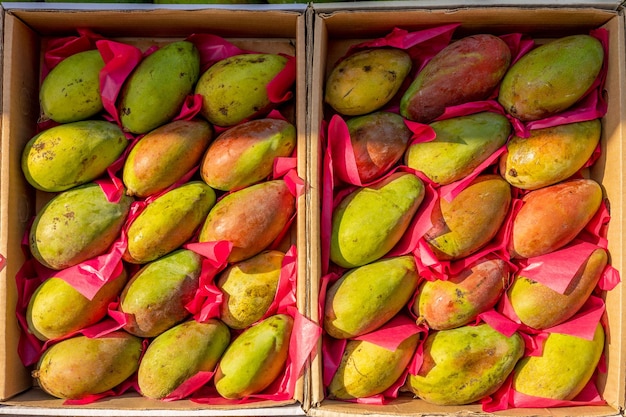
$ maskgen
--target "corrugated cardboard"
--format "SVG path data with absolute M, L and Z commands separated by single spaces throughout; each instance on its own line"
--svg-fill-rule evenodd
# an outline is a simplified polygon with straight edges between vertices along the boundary
M 354 8 L 340 5 L 316 7 L 311 75 L 311 96 L 309 110 L 311 114 L 311 146 L 319 149 L 310 153 L 314 159 L 309 165 L 312 188 L 311 197 L 319 205 L 321 193 L 321 122 L 324 117 L 323 96 L 324 81 L 338 58 L 345 54 L 349 46 L 366 40 L 383 37 L 396 27 L 411 31 L 452 23 L 462 23 L 455 33 L 456 37 L 483 32 L 497 35 L 516 32 L 526 33 L 537 39 L 548 39 L 587 31 L 593 28 L 604 27 L 610 32 L 609 71 L 606 87 L 608 95 L 609 109 L 603 120 L 602 158 L 592 172 L 592 177 L 601 182 L 610 203 L 611 219 L 608 238 L 612 265 L 620 271 L 626 266 L 624 255 L 624 147 L 626 111 L 624 52 L 624 17 L 620 11 L 588 7 L 469 7 L 425 9 L 408 5 L 389 7 L 372 1 L 371 7 Z M 498 412 L 498 415 L 620 415 L 625 406 L 625 321 L 623 317 L 624 290 L 621 284 L 606 295 L 609 335 L 606 346 L 607 374 L 601 375 L 597 385 L 608 405 L 597 407 L 538 409 L 514 409 Z M 441 407 L 404 395 L 386 405 L 366 405 L 325 399 L 322 381 L 321 347 L 312 364 L 312 407 L 307 413 L 313 416 L 334 417 L 346 415 L 400 415 L 483 414 L 480 405 Z M 313 249 L 310 274 L 312 305 L 318 306 L 319 281 L 321 272 L 319 247 Z M 310 222 L 320 225 L 319 210 L 311 212 Z M 319 244 L 319 228 L 312 231 L 311 244 Z M 310 310 L 313 320 L 320 323 L 316 307 Z

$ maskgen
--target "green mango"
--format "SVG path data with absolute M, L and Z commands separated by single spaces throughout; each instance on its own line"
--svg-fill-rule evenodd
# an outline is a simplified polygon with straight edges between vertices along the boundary
M 410 173 L 396 172 L 374 185 L 358 188 L 343 199 L 333 212 L 330 248 L 330 260 L 341 267 L 350 268 L 361 266 L 379 259 L 389 252 L 401 238 L 409 225 L 424 197 L 425 189 L 423 182 L 416 176 Z
M 59 123 L 68 123 L 86 119 L 95 116 L 104 109 L 100 93 L 99 75 L 105 64 L 103 59 L 98 50 L 89 50 L 71 55 L 59 62 L 43 79 L 39 93 L 39 100 L 42 112 L 44 117 Z
M 63 399 L 80 399 L 90 395 L 102 393 L 114 388 L 132 376 L 138 370 L 140 357 L 143 348 L 141 339 L 122 331 L 115 331 L 104 336 L 93 338 L 89 338 L 81 335 L 62 340 L 52 345 L 44 351 L 32 375 L 37 381 L 39 386 L 47 393 L 55 397 Z
M 124 129 L 135 134 L 143 134 L 169 122 L 178 114 L 187 96 L 192 93 L 200 72 L 200 54 L 194 44 L 188 41 L 174 41 L 158 49 L 149 55 L 142 59 L 124 83 L 120 95 L 118 106 L 120 121 Z
M 200 113 L 212 124 L 220 126 L 233 126 L 253 116 L 259 112 L 264 112 L 272 106 L 265 86 L 285 68 L 288 61 L 286 57 L 276 54 L 257 53 L 236 55 L 220 60 L 207 69 L 200 77 L 195 88 L 195 94 L 201 94 L 203 102 Z
M 544 342 L 542 356 L 528 356 L 519 361 L 513 373 L 512 388 L 521 393 L 533 396 L 558 400 L 573 400 L 591 379 L 600 359 L 604 349 L 605 335 L 602 325 L 598 324 L 594 334 L 593 341 L 570 335 L 555 333 L 550 333 Z
M 206 121 L 199 119 L 191 120 L 176 120 L 152 130 L 140 138 L 129 152 L 124 164 L 122 178 L 127 190 L 127 194 L 143 198 L 163 191 L 180 180 L 199 163 L 212 138 L 213 132 L 211 127 Z
M 330 336 L 340 339 L 353 338 L 378 329 L 392 318 L 408 303 L 417 287 L 418 283 L 418 273 L 415 261 L 412 255 L 386 258 L 349 270 L 330 286 L 326 295 L 323 325 L 324 329 Z
M 213 189 L 201 181 L 190 181 L 161 195 L 152 201 L 133 221 L 127 230 L 128 244 L 122 259 L 128 262 L 142 264 L 155 260 L 178 248 L 193 237 L 195 232 L 203 222 L 211 209 L 216 204 L 216 195 Z
M 278 314 L 269 317 L 243 331 L 228 347 L 222 357 L 214 377 L 215 388 L 222 397 L 229 399 L 240 399 L 261 392 L 271 384 L 280 374 L 283 370 L 288 356 L 290 338 L 293 326 L 293 320 L 290 316 L 283 314 Z
M 245 329 L 262 318 L 274 300 L 279 282 L 284 253 L 276 250 L 267 250 L 245 260 L 232 264 L 219 274 L 216 279 L 216 286 L 220 289 L 224 296 L 220 311 L 220 319 L 232 329 Z
M 374 343 L 362 340 L 348 340 L 339 366 L 328 387 L 328 397 L 344 400 L 363 398 L 382 393 L 398 380 L 406 369 L 414 354 L 419 340 L 419 334 L 414 334 L 401 342 L 395 350 L 389 350 Z
M 440 260 L 452 260 L 462 258 L 476 252 L 485 246 L 497 234 L 507 215 L 512 199 L 510 185 L 497 174 L 483 174 L 478 176 L 464 189 L 450 201 L 443 198 L 439 199 L 439 204 L 436 204 L 431 214 L 432 228 L 425 233 L 424 237 L 435 255 Z
M 133 198 L 128 196 L 122 196 L 118 202 L 110 202 L 98 184 L 94 183 L 88 183 L 57 194 L 38 212 L 34 220 L 29 233 L 29 246 L 33 257 L 45 266 L 52 269 L 59 270 L 67 268 L 104 253 L 114 241 L 118 238 L 129 212 Z
M 349 116 L 362 115 L 378 110 L 388 103 L 397 93 L 412 67 L 412 61 L 410 55 L 404 50 L 393 48 L 373 48 L 360 51 L 348 56 L 335 65 L 327 78 L 324 93 L 324 101 L 340 114 Z
M 140 337 L 155 337 L 187 318 L 190 314 L 185 307 L 194 297 L 199 286 L 199 279 L 202 268 L 202 257 L 191 250 L 180 249 L 153 261 L 148 263 L 133 275 L 121 293 L 119 309 L 129 317 L 124 329 L 128 332 Z
M 171 328 L 153 339 L 146 349 L 139 366 L 137 375 L 138 385 L 142 395 L 149 398 L 160 399 L 166 397 L 188 380 L 200 372 L 210 372 L 214 371 L 219 360 L 230 342 L 230 332 L 227 326 L 217 319 L 210 319 L 205 322 L 200 322 L 193 320 L 186 321 Z
M 532 190 L 552 185 L 571 177 L 585 165 L 594 152 L 599 142 L 601 134 L 601 123 L 599 119 L 589 121 L 577 122 L 539 129 L 531 130 L 528 138 L 513 136 L 507 144 L 507 152 L 500 157 L 500 171 L 502 175 L 512 186 L 523 189 Z
M 200 168 L 200 173 L 203 180 L 212 187 L 219 190 L 230 191 L 243 188 L 268 178 L 272 172 L 276 158 L 290 156 L 296 145 L 296 130 L 294 125 L 284 120 L 278 119 L 264 118 L 241 123 L 221 133 L 211 144 L 205 153 Z
M 411 144 L 405 154 L 405 164 L 414 169 L 423 172 L 429 179 L 441 185 L 446 185 L 461 179 L 469 175 L 482 163 L 501 147 L 505 144 L 511 132 L 511 125 L 505 116 L 491 112 L 483 112 L 470 115 L 455 117 L 429 124 L 436 133 L 436 137 L 433 141 Z
M 567 109 L 576 103 L 588 90 L 597 78 L 604 61 L 604 49 L 599 40 L 587 34 L 577 34 L 563 37 L 538 46 L 524 55 L 508 69 L 500 85 L 498 101 L 509 114 L 523 121 L 533 121 L 554 115 Z
M 28 141 L 22 153 L 21 166 L 25 177 L 30 184 L 37 189 L 48 192 L 60 192 L 93 181 L 105 173 L 108 167 L 120 157 L 128 145 L 128 141 L 122 131 L 116 124 L 105 121 L 95 120 L 85 120 L 55 126 L 47 129 L 37 134 Z
M 45 280 L 35 291 L 29 301 L 26 312 L 26 317 L 29 331 L 42 341 L 61 338 L 73 332 L 80 330 L 98 322 L 106 316 L 109 304 L 115 301 L 127 282 L 128 276 L 126 270 L 122 269 L 121 273 L 103 285 L 91 300 L 84 296 L 64 280 L 53 276 Z
M 472 403 L 497 391 L 511 373 L 524 353 L 524 343 L 522 337 L 516 332 L 510 337 L 503 335 L 486 324 L 481 324 L 474 326 L 464 326 L 453 329 L 431 332 L 424 343 L 423 352 L 423 363 L 417 375 L 408 374 L 407 386 L 415 395 L 429 403 L 440 405 L 463 405 Z
M 522 323 L 530 327 L 541 330 L 550 328 L 566 321 L 576 314 L 585 303 L 595 288 L 608 261 L 608 255 L 604 249 L 598 248 L 589 256 L 576 274 L 563 294 L 556 291 L 543 284 L 517 274 L 508 290 L 508 296 L 511 306 Z

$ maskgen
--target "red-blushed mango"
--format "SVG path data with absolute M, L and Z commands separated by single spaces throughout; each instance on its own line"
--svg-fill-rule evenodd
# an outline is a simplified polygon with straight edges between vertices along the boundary
M 530 137 L 525 138 L 515 135 L 507 142 L 507 152 L 500 157 L 500 171 L 502 175 L 512 186 L 523 189 L 532 190 L 555 184 L 569 178 L 581 169 L 593 154 L 599 142 L 601 133 L 601 124 L 599 119 L 589 121 L 577 122 L 539 129 L 530 130 Z
M 233 246 L 228 261 L 232 263 L 247 259 L 266 249 L 282 232 L 295 212 L 295 199 L 284 181 L 280 179 L 262 182 L 230 193 L 221 198 L 210 211 L 203 225 L 198 238 L 199 242 L 218 241 L 230 241 Z
M 506 143 L 511 131 L 511 125 L 505 116 L 491 112 L 481 112 L 470 115 L 454 117 L 429 124 L 437 135 L 433 141 L 410 144 L 404 157 L 406 165 L 421 172 L 433 181 L 441 185 L 446 185 L 470 175 L 476 168 Z
M 458 327 L 468 324 L 476 319 L 478 315 L 494 307 L 506 289 L 509 281 L 509 268 L 507 263 L 500 259 L 482 259 L 473 265 L 456 274 L 451 276 L 444 280 L 438 279 L 433 281 L 425 280 L 420 286 L 416 300 L 413 306 L 413 311 L 420 322 L 424 322 L 432 330 L 444 330 Z
M 541 330 L 550 328 L 566 321 L 576 314 L 585 303 L 594 290 L 608 261 L 608 255 L 604 249 L 598 248 L 587 258 L 564 292 L 560 293 L 541 283 L 517 274 L 508 290 L 508 297 L 512 307 L 521 322 L 530 327 Z
M 348 400 L 359 398 L 363 398 L 382 393 L 402 376 L 414 354 L 420 338 L 419 334 L 414 334 L 402 341 L 394 351 L 368 341 L 362 340 L 348 340 L 339 366 L 328 387 L 329 398 Z
M 363 115 L 380 109 L 392 100 L 398 91 L 412 68 L 412 61 L 410 55 L 404 50 L 393 48 L 372 48 L 359 51 L 343 59 L 334 66 L 327 79 L 324 94 L 324 101 L 340 114 L 350 116 Z
M 361 116 L 353 117 L 346 121 L 355 158 L 357 170 L 362 183 L 368 183 L 379 178 L 393 167 L 402 157 L 412 136 L 412 132 L 406 125 L 403 118 L 396 113 L 380 111 Z
M 511 52 L 507 44 L 501 38 L 488 34 L 478 34 L 465 37 L 453 42 L 433 57 L 417 75 L 402 97 L 400 104 L 400 114 L 408 119 L 423 123 L 429 123 L 442 115 L 447 107 L 474 101 L 487 99 L 494 91 L 509 67 L 511 60 Z
M 425 194 L 425 188 L 421 179 L 412 173 L 402 172 L 397 172 L 370 186 L 358 187 L 344 198 L 335 209 L 332 216 L 330 251 L 330 260 L 341 267 L 352 268 L 365 265 L 381 258 L 389 252 L 403 236 L 422 201 Z
M 213 132 L 209 122 L 199 119 L 179 120 L 168 123 L 153 130 L 141 137 L 129 152 L 123 168 L 122 178 L 128 194 L 143 198 L 163 191 L 178 181 L 199 163 L 212 138 Z
M 423 364 L 416 375 L 408 374 L 407 386 L 415 395 L 429 403 L 440 405 L 463 405 L 472 403 L 497 391 L 509 376 L 524 353 L 524 341 L 517 332 L 509 337 L 495 330 L 487 324 L 483 323 L 475 326 L 466 325 L 453 329 L 430 332 L 423 346 Z
M 231 191 L 243 188 L 268 178 L 272 172 L 274 164 L 276 158 L 290 156 L 296 145 L 296 130 L 294 125 L 282 119 L 263 118 L 241 123 L 221 133 L 210 145 L 203 157 L 200 167 L 200 173 L 203 180 L 214 189 L 225 191 Z
M 514 217 L 509 245 L 510 254 L 514 258 L 529 258 L 549 253 L 561 248 L 571 242 L 584 228 L 592 218 L 600 207 L 603 198 L 601 186 L 595 180 L 582 178 L 564 181 L 550 186 L 528 192 L 522 199 L 523 205 Z
M 95 338 L 91 338 L 81 335 L 65 339 L 52 345 L 44 351 L 32 375 L 38 381 L 38 385 L 47 393 L 55 397 L 63 399 L 81 399 L 90 395 L 103 393 L 116 387 L 134 374 L 138 370 L 140 357 L 143 349 L 142 339 L 120 330 Z
M 600 41 L 591 35 L 580 34 L 563 37 L 541 45 L 527 53 L 511 66 L 502 80 L 499 92 L 498 101 L 510 115 L 524 121 L 538 120 L 561 112 L 572 106 L 585 94 L 595 81 L 602 67 L 604 60 L 604 50 Z
M 572 400 L 578 395 L 593 376 L 604 349 L 605 333 L 600 322 L 597 326 L 592 340 L 566 334 L 550 333 L 544 342 L 541 356 L 528 356 L 521 359 L 515 368 L 512 381 L 512 388 L 521 393 L 533 396 L 558 400 Z
M 349 270 L 330 286 L 326 295 L 323 328 L 330 336 L 340 339 L 353 338 L 375 330 L 385 324 L 404 308 L 413 295 L 418 283 L 418 273 L 413 255 L 384 258 L 366 265 Z
M 203 222 L 216 201 L 216 195 L 214 190 L 202 181 L 190 181 L 170 190 L 153 200 L 133 221 L 128 228 L 127 233 L 128 244 L 123 256 L 124 260 L 131 263 L 142 264 L 155 260 L 177 249 L 193 237 L 195 232 Z
M 439 260 L 452 260 L 465 257 L 478 251 L 490 242 L 499 231 L 507 215 L 512 199 L 510 185 L 497 174 L 483 174 L 478 176 L 464 189 L 450 201 L 440 198 L 433 210 L 431 216 L 432 227 L 424 236 L 432 251 Z

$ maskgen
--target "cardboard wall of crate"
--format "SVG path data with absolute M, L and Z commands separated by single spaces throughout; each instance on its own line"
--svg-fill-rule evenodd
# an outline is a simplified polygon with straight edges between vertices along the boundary
M 63 402 L 42 394 L 38 389 L 30 389 L 34 384 L 29 370 L 22 366 L 18 353 L 19 330 L 15 315 L 17 294 L 14 278 L 24 260 L 20 243 L 31 218 L 51 196 L 32 189 L 21 174 L 20 155 L 25 144 L 34 134 L 39 115 L 38 93 L 41 50 L 45 40 L 63 36 L 77 36 L 76 27 L 85 27 L 107 38 L 135 45 L 143 50 L 150 45 L 182 39 L 194 33 L 208 33 L 222 37 L 243 49 L 272 53 L 285 53 L 296 57 L 297 76 L 293 119 L 297 127 L 298 175 L 304 179 L 306 143 L 304 139 L 305 109 L 303 105 L 305 64 L 304 41 L 304 15 L 301 11 L 199 10 L 191 12 L 180 10 L 124 11 L 77 11 L 14 10 L 4 14 L 4 57 L 2 117 L 2 146 L 0 252 L 8 260 L 0 278 L 0 302 L 3 318 L 0 322 L 0 399 L 9 401 L 5 404 L 44 407 L 59 407 Z M 96 408 L 195 408 L 199 406 L 186 401 L 167 403 L 138 398 L 117 398 L 111 401 L 90 405 Z M 291 241 L 304 251 L 304 215 L 298 215 Z M 265 402 L 262 406 L 297 404 L 303 400 L 303 381 L 305 376 L 300 376 L 294 400 L 279 403 Z M 297 202 L 298 213 L 304 213 L 302 197 Z M 305 292 L 302 280 L 298 285 L 298 297 Z M 304 300 L 298 299 L 298 307 L 304 314 Z M 259 407 L 258 403 L 238 407 Z M 298 268 L 304 268 L 306 264 L 301 262 Z
M 591 29 L 602 27 L 610 32 L 607 84 L 608 111 L 602 122 L 602 157 L 593 168 L 591 176 L 602 184 L 605 195 L 609 200 L 611 217 L 608 234 L 611 264 L 620 271 L 624 270 L 623 245 L 624 201 L 623 188 L 624 166 L 624 81 L 624 19 L 620 12 L 586 8 L 474 8 L 415 10 L 405 7 L 400 10 L 374 6 L 357 9 L 346 7 L 324 9 L 324 5 L 316 5 L 311 78 L 311 97 L 310 101 L 312 146 L 322 146 L 322 121 L 324 117 L 323 91 L 325 80 L 338 58 L 344 55 L 350 45 L 385 36 L 395 27 L 413 31 L 445 24 L 462 23 L 453 35 L 455 39 L 469 34 L 488 33 L 499 35 L 518 32 L 528 34 L 539 43 L 570 34 L 587 33 Z M 509 410 L 500 413 L 540 415 L 616 415 L 624 408 L 624 341 L 623 290 L 621 285 L 606 294 L 608 333 L 605 349 L 608 373 L 600 374 L 597 385 L 608 405 L 598 407 Z M 482 411 L 480 405 L 438 407 L 404 395 L 386 405 L 370 405 L 324 399 L 321 346 L 312 368 L 313 386 L 311 415 L 328 416 L 355 414 L 402 415 L 432 414 Z M 311 285 L 318 285 L 322 272 L 320 264 L 322 258 L 318 252 L 314 259 L 311 275 Z M 314 172 L 310 182 L 317 185 L 311 197 L 321 201 L 321 171 Z M 311 213 L 310 220 L 320 222 L 319 214 Z M 321 159 L 322 148 L 311 154 Z M 314 320 L 320 320 L 314 308 L 311 313 Z M 320 287 L 311 289 L 311 294 L 315 297 Z M 319 167 L 319 161 L 312 161 L 311 167 Z M 319 303 L 319 299 L 313 301 L 312 305 Z M 311 242 L 319 241 L 317 236 Z

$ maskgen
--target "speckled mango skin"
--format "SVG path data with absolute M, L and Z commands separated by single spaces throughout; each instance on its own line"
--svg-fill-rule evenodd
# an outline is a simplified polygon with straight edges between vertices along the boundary
M 420 336 L 415 333 L 400 343 L 396 349 L 392 351 L 368 341 L 354 340 L 348 340 L 340 364 L 328 387 L 328 394 L 330 398 L 346 400 L 358 398 L 363 398 L 382 393 L 398 380 L 406 369 L 415 352 Z
M 327 78 L 324 95 L 324 101 L 340 114 L 349 116 L 362 115 L 372 112 L 381 108 L 391 100 L 398 91 L 412 68 L 412 61 L 410 55 L 404 50 L 392 48 L 373 48 L 357 52 L 347 57 L 335 65 Z
M 417 267 L 412 255 L 386 258 L 349 270 L 330 286 L 326 295 L 323 328 L 330 336 L 340 339 L 353 338 L 375 330 L 391 319 L 406 305 L 413 295 L 418 283 Z
M 21 166 L 26 179 L 34 187 L 45 192 L 61 192 L 96 179 L 105 173 L 107 168 L 120 157 L 128 145 L 128 141 L 122 131 L 116 124 L 100 120 L 84 120 L 58 125 L 47 129 L 32 137 L 26 145 L 22 153 Z
M 485 323 L 475 326 L 464 326 L 453 329 L 436 331 L 429 334 L 424 345 L 424 361 L 417 375 L 408 374 L 407 387 L 417 396 L 427 402 L 439 405 L 462 405 L 469 404 L 495 392 L 502 385 L 524 353 L 524 343 L 522 337 L 516 333 L 508 337 L 496 331 Z
M 49 347 L 43 354 L 36 368 L 32 373 L 43 390 L 52 396 L 63 399 L 80 399 L 88 395 L 102 393 L 114 388 L 126 380 L 138 369 L 140 356 L 143 348 L 141 339 L 122 331 L 115 331 L 104 336 L 97 338 L 88 338 L 82 335 L 63 340 Z
M 330 247 L 330 260 L 343 268 L 353 268 L 367 264 L 381 258 L 391 250 L 403 235 L 424 198 L 425 190 L 423 182 L 414 174 L 398 172 L 373 185 L 365 187 L 360 187 L 345 197 L 333 211 Z
M 70 55 L 51 69 L 42 82 L 39 94 L 39 100 L 42 112 L 44 117 L 59 123 L 69 123 L 90 118 L 98 114 L 104 109 L 100 93 L 99 75 L 105 64 L 103 59 L 98 50 L 89 50 Z
M 125 130 L 134 134 L 144 134 L 172 120 L 179 112 L 187 96 L 192 93 L 200 73 L 200 54 L 194 44 L 188 41 L 175 41 L 160 48 L 143 58 L 125 82 L 120 93 L 118 108 L 120 122 Z
M 109 202 L 106 196 L 98 184 L 94 183 L 88 183 L 63 192 L 55 196 L 37 213 L 29 234 L 29 245 L 33 256 L 44 265 L 55 270 L 61 270 L 80 263 L 86 260 L 104 253 L 117 238 L 128 215 L 133 198 L 125 195 L 117 202 Z
M 155 260 L 180 247 L 190 239 L 203 222 L 216 201 L 216 192 L 202 181 L 190 181 L 161 195 L 150 203 L 133 221 L 130 225 L 127 232 L 128 244 L 122 259 L 128 262 L 142 264 Z
M 512 186 L 523 189 L 532 190 L 555 184 L 570 177 L 582 168 L 592 155 L 599 142 L 601 133 L 601 123 L 599 119 L 588 121 L 576 122 L 540 129 L 531 130 L 529 138 L 524 138 L 514 135 L 507 144 L 507 152 L 500 157 L 500 171 L 502 175 Z
M 182 384 L 190 378 L 200 372 L 210 372 L 214 371 L 219 360 L 230 342 L 230 331 L 224 323 L 217 319 L 210 319 L 205 322 L 190 320 L 177 325 L 154 338 L 146 350 L 138 369 L 137 380 L 141 393 L 148 398 L 160 399 L 168 396 Z
M 503 78 L 500 87 L 498 101 L 510 115 L 524 121 L 532 121 L 548 117 L 565 110 L 573 105 L 588 91 L 600 72 L 604 59 L 604 49 L 599 40 L 589 35 L 579 34 L 560 38 L 539 46 L 527 53 L 511 66 Z
M 195 94 L 201 94 L 203 102 L 200 113 L 211 123 L 218 126 L 233 126 L 269 108 L 271 104 L 266 87 L 269 82 L 284 69 L 287 63 L 287 58 L 281 55 L 273 54 L 255 53 L 257 54 L 240 54 L 223 59 L 214 64 L 202 73 L 195 87 Z
M 543 352 L 541 356 L 528 356 L 519 361 L 513 373 L 512 389 L 528 395 L 559 400 L 570 400 L 576 397 L 591 378 L 597 366 L 604 348 L 605 334 L 602 325 L 598 324 L 594 334 L 593 341 L 569 335 L 556 333 L 550 333 L 543 346 Z
M 239 399 L 261 392 L 271 384 L 280 374 L 284 367 L 288 357 L 290 336 L 293 328 L 293 318 L 284 314 L 278 314 L 269 317 L 247 329 L 231 342 L 221 359 L 214 377 L 215 388 L 220 395 L 229 399 Z
M 406 166 L 422 172 L 431 180 L 441 185 L 446 185 L 463 178 L 470 174 L 483 162 L 506 143 L 511 131 L 511 125 L 505 116 L 491 112 L 483 112 L 465 116 L 460 116 L 434 122 L 430 124 L 436 135 L 434 141 L 411 144 L 404 156 Z

